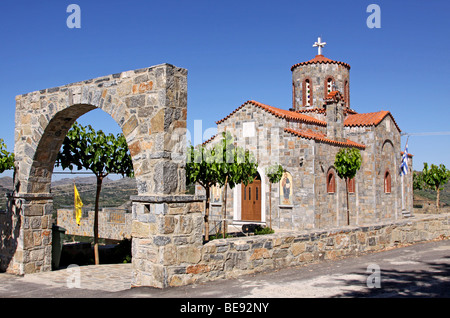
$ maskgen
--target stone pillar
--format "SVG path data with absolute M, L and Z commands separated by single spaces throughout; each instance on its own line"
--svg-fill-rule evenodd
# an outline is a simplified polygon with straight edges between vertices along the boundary
M 190 284 L 193 279 L 189 272 L 201 261 L 201 250 L 203 242 L 202 230 L 203 226 L 203 197 L 190 195 L 167 195 L 165 196 L 132 196 L 133 206 L 132 237 L 133 275 L 132 286 L 150 286 L 160 288 Z
M 11 235 L 10 239 L 12 243 L 9 245 L 13 249 L 10 262 L 5 270 L 10 273 L 20 275 L 42 271 L 50 271 L 52 264 L 52 217 L 53 201 L 50 195 L 44 195 L 22 194 L 21 196 L 17 196 L 10 198 L 15 201 L 9 212 L 12 219 L 16 219 L 10 231 Z M 15 232 L 14 228 L 18 229 Z
M 325 99 L 327 130 L 327 138 L 334 140 L 343 142 L 346 141 L 344 137 L 344 115 L 343 111 L 345 106 L 341 94 L 337 91 L 330 93 L 329 98 Z

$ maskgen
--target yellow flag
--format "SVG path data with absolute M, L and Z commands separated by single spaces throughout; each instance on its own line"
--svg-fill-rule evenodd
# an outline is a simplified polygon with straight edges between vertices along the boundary
M 81 198 L 75 184 L 74 185 L 74 206 L 75 210 L 76 220 L 77 225 L 80 225 L 80 222 L 82 214 L 82 208 L 83 204 L 81 200 Z

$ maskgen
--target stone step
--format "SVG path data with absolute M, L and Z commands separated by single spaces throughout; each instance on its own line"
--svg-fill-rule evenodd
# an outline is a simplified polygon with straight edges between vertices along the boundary
M 402 213 L 403 218 L 406 218 L 413 217 L 412 213 L 409 211 L 403 210 Z

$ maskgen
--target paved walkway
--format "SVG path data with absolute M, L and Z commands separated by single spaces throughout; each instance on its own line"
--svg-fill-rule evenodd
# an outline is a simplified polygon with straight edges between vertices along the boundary
M 132 263 L 122 264 L 77 266 L 50 272 L 43 272 L 25 275 L 17 279 L 22 282 L 41 284 L 55 287 L 72 288 L 76 288 L 92 290 L 97 290 L 111 292 L 123 291 L 131 288 L 132 268 Z
M 288 268 L 226 280 L 220 280 L 199 284 L 163 289 L 148 287 L 131 288 L 132 264 L 122 264 L 74 267 L 56 271 L 16 276 L 4 273 L 0 274 L 0 298 L 60 298 L 64 297 L 71 298 L 178 298 L 182 299 L 207 297 L 212 298 L 276 298 L 280 297 L 291 298 L 314 297 L 450 297 L 450 240 L 444 240 L 417 244 L 371 254 L 331 261 L 324 261 L 303 266 Z M 380 288 L 368 288 L 367 279 L 373 273 L 367 269 L 374 264 L 380 269 Z M 179 310 L 175 303 L 173 310 Z

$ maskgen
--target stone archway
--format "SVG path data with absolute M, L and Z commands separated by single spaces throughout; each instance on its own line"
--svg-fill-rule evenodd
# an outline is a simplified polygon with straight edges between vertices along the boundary
M 119 73 L 90 80 L 42 90 L 22 95 L 16 97 L 15 164 L 13 207 L 9 213 L 19 219 L 14 229 L 20 234 L 12 240 L 16 242 L 0 252 L 2 259 L 9 259 L 8 264 L 1 264 L 2 269 L 15 274 L 23 274 L 51 270 L 51 252 L 52 196 L 50 192 L 52 173 L 57 154 L 70 127 L 77 118 L 95 108 L 100 108 L 111 116 L 120 126 L 130 149 L 137 183 L 138 195 L 131 198 L 133 202 L 133 227 L 132 231 L 133 241 L 133 256 L 134 285 L 167 286 L 168 275 L 161 273 L 169 263 L 165 254 L 160 251 L 161 246 L 174 245 L 171 235 L 181 231 L 186 236 L 191 234 L 196 237 L 188 240 L 188 244 L 201 243 L 201 233 L 166 226 L 182 216 L 201 219 L 202 206 L 198 197 L 185 195 L 184 159 L 187 109 L 187 70 L 168 64 L 162 64 L 147 68 Z M 145 256 L 141 256 L 142 250 L 146 251 Z

